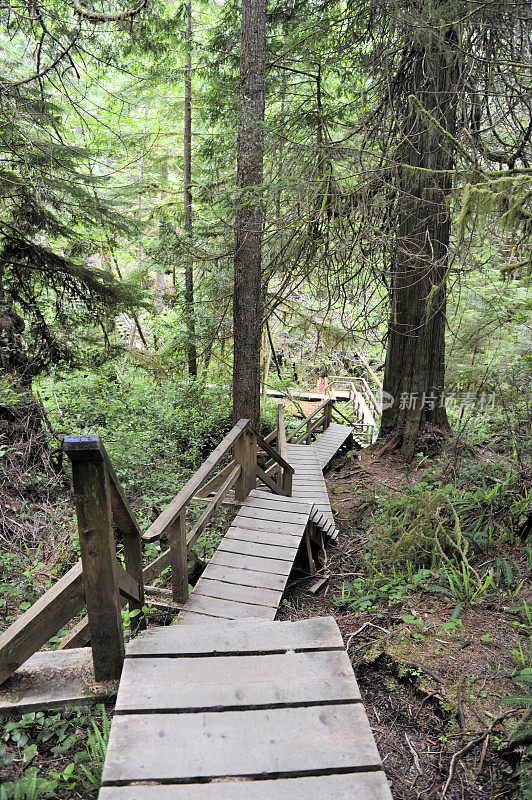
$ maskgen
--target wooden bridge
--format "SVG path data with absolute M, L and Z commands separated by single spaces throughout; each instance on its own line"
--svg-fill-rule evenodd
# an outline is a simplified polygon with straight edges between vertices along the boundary
M 266 438 L 259 436 L 245 419 L 239 422 L 147 531 L 141 534 L 99 437 L 67 437 L 64 446 L 72 461 L 82 560 L 0 637 L 0 681 L 6 681 L 0 706 L 9 707 L 18 678 L 36 656 L 29 657 L 85 605 L 88 613 L 64 639 L 59 653 L 90 640 L 96 681 L 120 680 L 99 800 L 315 800 L 332 797 L 342 800 L 390 800 L 391 796 L 347 653 L 335 621 L 331 617 L 292 622 L 273 621 L 296 558 L 306 560 L 310 574 L 315 572 L 315 554 L 337 535 L 322 471 L 338 451 L 352 443 L 353 428 L 334 422 L 335 404 L 329 398 L 287 438 L 280 405 L 277 429 Z M 187 555 L 222 502 L 237 502 L 239 511 L 189 595 Z M 170 564 L 176 615 L 174 625 L 147 629 L 143 614 L 145 585 Z M 120 607 L 127 600 L 139 633 L 124 650 Z M 142 543 L 169 538 L 169 546 L 148 567 L 142 567 Z M 206 505 L 199 519 L 187 530 L 186 508 L 192 500 Z M 116 558 L 113 522 L 122 535 L 125 569 Z M 78 658 L 88 650 L 77 647 Z

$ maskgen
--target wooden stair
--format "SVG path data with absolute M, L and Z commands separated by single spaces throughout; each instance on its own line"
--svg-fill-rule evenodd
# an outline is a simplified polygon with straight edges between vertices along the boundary
M 319 517 L 317 508 L 308 500 L 302 501 L 294 497 L 283 497 L 255 489 L 250 493 L 189 597 L 176 622 L 192 624 L 217 618 L 224 619 L 256 618 L 273 620 L 311 516 Z M 323 519 L 323 529 L 329 531 L 328 520 Z
M 392 800 L 353 671 L 335 620 L 330 617 L 291 622 L 273 621 L 299 548 L 304 540 L 310 552 L 310 534 L 333 538 L 337 534 L 322 470 L 337 450 L 350 440 L 352 429 L 332 424 L 322 445 L 287 445 L 286 456 L 293 468 L 291 497 L 252 489 L 172 627 L 149 629 L 128 644 L 98 800 L 378 800 Z
M 392 800 L 350 663 L 337 626 L 332 617 L 292 622 L 265 622 L 245 620 L 149 630 L 128 645 L 98 800 L 266 800 L 321 800 L 332 797 L 347 800 Z
M 321 469 L 325 469 L 333 458 L 344 445 L 348 444 L 353 437 L 353 428 L 336 423 L 333 423 L 320 435 L 315 444 Z

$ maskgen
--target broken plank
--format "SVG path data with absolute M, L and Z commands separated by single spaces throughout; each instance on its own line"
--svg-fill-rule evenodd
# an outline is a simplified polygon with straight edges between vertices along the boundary
M 381 771 L 369 772 L 279 779 L 275 780 L 240 781 L 236 780 L 201 784 L 115 787 L 104 788 L 100 791 L 99 800 L 332 800 L 393 800 L 385 774 Z
M 208 627 L 196 632 L 190 628 L 186 631 L 177 630 L 175 625 L 148 629 L 128 643 L 125 658 L 139 656 L 171 656 L 243 653 L 282 652 L 289 650 L 328 650 L 344 648 L 342 637 L 335 621 L 332 617 L 322 617 L 294 622 L 258 622 L 251 624 L 247 621 L 230 621 L 221 626 Z

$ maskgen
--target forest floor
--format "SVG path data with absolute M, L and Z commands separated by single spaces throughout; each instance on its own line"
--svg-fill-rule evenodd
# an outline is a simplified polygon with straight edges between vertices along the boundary
M 328 548 L 327 561 L 321 572 L 329 575 L 328 583 L 313 596 L 309 591 L 316 578 L 301 578 L 293 582 L 278 618 L 292 620 L 332 614 L 342 631 L 395 800 L 474 800 L 516 797 L 516 780 L 511 777 L 519 757 L 514 748 L 504 746 L 517 712 L 500 703 L 501 698 L 517 693 L 511 678 L 517 667 L 510 654 L 528 648 L 519 620 L 511 608 L 518 601 L 492 596 L 461 607 L 443 595 L 421 591 L 396 600 L 392 591 L 375 598 L 368 609 L 349 612 L 349 603 L 343 602 L 348 584 L 365 573 L 361 559 L 369 537 L 367 518 L 368 495 L 399 490 L 422 477 L 416 465 L 406 465 L 396 456 L 375 457 L 375 448 L 367 449 L 336 460 L 325 476 L 340 532 L 336 547 Z

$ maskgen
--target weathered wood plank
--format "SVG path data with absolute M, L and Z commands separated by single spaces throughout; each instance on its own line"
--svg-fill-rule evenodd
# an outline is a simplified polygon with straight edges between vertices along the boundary
M 245 529 L 269 531 L 291 534 L 300 538 L 302 537 L 304 530 L 306 526 L 299 523 L 286 523 L 264 519 L 265 520 L 258 520 L 250 517 L 246 517 L 238 515 L 232 524 L 241 529 Z
M 298 513 L 286 510 L 280 510 L 278 511 L 249 506 L 243 506 L 239 512 L 236 518 L 248 518 L 261 520 L 276 521 L 305 526 L 308 520 L 309 513 Z
M 99 795 L 99 800 L 393 800 L 385 774 L 381 771 L 376 772 L 356 773 L 270 780 L 240 781 L 236 780 L 201 784 L 116 787 L 103 788 Z
M 103 785 L 119 781 L 180 780 L 236 775 L 265 776 L 268 772 L 284 774 L 288 776 L 307 771 L 380 768 L 380 760 L 366 716 L 360 704 L 300 708 L 285 708 L 262 710 L 172 714 L 117 715 L 113 722 L 102 779 Z
M 42 651 L 34 654 L 6 681 L 0 690 L 0 715 L 18 714 L 79 703 L 101 702 L 105 699 L 116 695 L 118 683 L 95 684 L 92 663 L 92 655 L 90 647 L 66 650 Z
M 83 608 L 85 601 L 81 561 L 78 562 L 43 595 L 0 636 L 0 685 L 34 653 L 41 647 Z
M 284 576 L 245 569 L 217 565 L 210 563 L 204 571 L 202 577 L 239 585 L 270 589 L 283 591 L 286 583 L 286 577 Z
M 274 545 L 262 544 L 234 539 L 224 537 L 219 546 L 218 551 L 223 551 L 246 555 L 261 557 L 265 559 L 273 558 L 289 562 L 292 564 L 298 551 L 297 547 L 288 548 L 286 547 L 281 548 Z
M 224 538 L 224 540 L 237 540 L 274 545 L 278 547 L 285 547 L 291 549 L 298 546 L 301 539 L 301 535 L 296 535 L 274 532 L 276 531 L 264 531 L 235 527 L 231 527 Z
M 298 513 L 307 513 L 309 509 L 307 504 L 290 497 L 277 496 L 258 489 L 250 493 L 250 494 L 242 506 L 242 508 L 253 506 L 252 507 L 270 508 L 278 510 L 291 510 Z
M 349 659 L 345 651 L 326 651 L 253 656 L 224 656 L 212 658 L 130 658 L 125 663 L 115 709 L 117 713 L 141 711 L 180 712 L 191 710 L 217 710 L 266 706 L 275 707 L 360 701 L 360 694 Z
M 248 618 L 266 619 L 270 620 L 274 618 L 276 612 L 276 608 L 259 605 L 255 605 L 216 598 L 202 596 L 198 594 L 192 593 L 186 606 L 185 610 L 233 619 Z
M 282 596 L 282 591 L 240 585 L 227 583 L 202 577 L 195 586 L 194 591 L 195 594 L 240 602 L 244 602 L 277 608 Z
M 221 626 L 211 626 L 195 631 L 190 628 L 185 631 L 175 626 L 169 626 L 149 629 L 128 643 L 125 658 L 140 656 L 171 656 L 242 653 L 283 652 L 287 650 L 320 650 L 344 649 L 342 637 L 334 619 L 329 616 L 294 622 L 258 622 L 251 624 L 247 621 L 230 621 Z
M 292 563 L 278 559 L 268 558 L 260 558 L 252 556 L 246 556 L 218 550 L 213 556 L 210 563 L 226 566 L 233 566 L 242 569 L 250 569 L 255 571 L 272 573 L 288 577 L 292 568 Z

